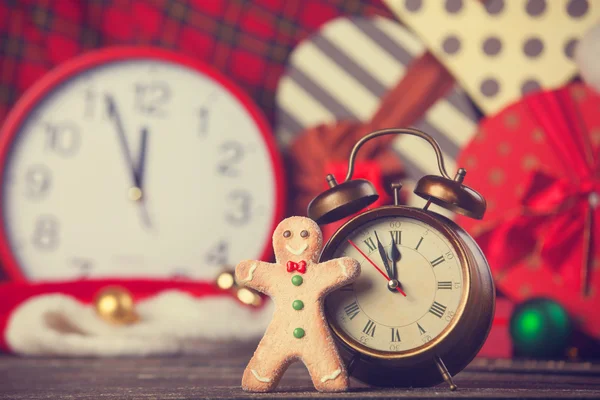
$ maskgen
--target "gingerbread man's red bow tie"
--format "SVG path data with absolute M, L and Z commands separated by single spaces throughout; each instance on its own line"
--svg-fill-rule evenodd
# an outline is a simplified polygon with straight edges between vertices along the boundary
M 286 265 L 288 273 L 289 272 L 297 271 L 303 274 L 306 272 L 306 267 L 307 263 L 303 260 L 298 263 L 292 261 L 288 261 Z

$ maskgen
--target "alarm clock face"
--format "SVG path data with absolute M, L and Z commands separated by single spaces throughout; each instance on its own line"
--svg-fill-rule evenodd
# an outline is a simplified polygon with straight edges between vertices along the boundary
M 142 51 L 125 49 L 86 56 L 52 73 L 19 103 L 3 127 L 1 143 L 2 181 L 2 251 L 5 265 L 12 266 L 13 276 L 20 274 L 30 280 L 49 280 L 82 277 L 167 277 L 214 278 L 217 270 L 240 259 L 267 256 L 274 222 L 281 217 L 282 203 L 281 168 L 265 122 L 257 110 L 240 91 L 213 70 L 186 58 L 154 50 Z
M 465 278 L 456 249 L 442 232 L 419 220 L 407 217 L 387 216 L 375 219 L 361 225 L 348 233 L 340 232 L 333 257 L 347 256 L 358 260 L 361 265 L 361 274 L 354 283 L 334 292 L 327 298 L 326 307 L 330 322 L 337 333 L 359 346 L 376 352 L 402 354 L 425 346 L 445 332 L 456 317 L 464 297 Z M 389 280 L 398 280 L 398 289 L 389 286 Z

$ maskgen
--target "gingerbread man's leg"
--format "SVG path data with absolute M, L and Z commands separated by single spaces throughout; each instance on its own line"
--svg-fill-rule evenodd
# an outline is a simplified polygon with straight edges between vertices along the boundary
M 245 370 L 242 379 L 242 389 L 247 391 L 262 392 L 268 392 L 274 389 L 278 384 L 284 373 L 291 363 L 297 359 L 293 354 L 283 353 L 277 354 L 273 351 L 274 347 L 265 344 L 261 342 Z
M 313 384 L 318 391 L 323 392 L 338 392 L 347 390 L 349 386 L 349 382 L 344 363 L 343 362 L 335 349 L 335 345 L 331 337 L 324 338 L 320 337 L 316 337 L 313 343 L 311 343 L 310 350 L 303 355 L 303 360 L 310 374 Z

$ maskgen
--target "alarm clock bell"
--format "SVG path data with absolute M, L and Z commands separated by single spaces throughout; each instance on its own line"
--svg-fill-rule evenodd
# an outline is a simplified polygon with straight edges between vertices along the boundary
M 436 141 L 430 136 L 418 130 L 410 128 L 396 129 L 392 128 L 373 132 L 363 137 L 353 148 L 349 158 L 347 175 L 344 182 L 338 184 L 334 176 L 329 174 L 326 179 L 330 188 L 320 194 L 311 201 L 308 207 L 308 216 L 320 224 L 326 224 L 334 222 L 351 215 L 374 203 L 379 197 L 372 183 L 363 179 L 352 179 L 355 158 L 358 151 L 366 142 L 376 137 L 391 134 L 403 134 L 417 136 L 429 142 L 436 153 L 439 170 L 442 176 L 428 175 L 420 178 L 413 192 L 427 201 L 425 209 L 432 203 L 449 210 L 476 219 L 482 219 L 486 209 L 486 202 L 482 195 L 471 188 L 463 184 L 466 173 L 466 169 L 460 168 L 454 179 L 450 178 L 445 168 L 441 151 Z

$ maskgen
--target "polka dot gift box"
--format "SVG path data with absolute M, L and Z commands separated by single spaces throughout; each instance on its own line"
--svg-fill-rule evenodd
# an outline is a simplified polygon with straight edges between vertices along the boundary
M 499 291 L 517 303 L 536 297 L 544 297 L 559 302 L 570 314 L 578 328 L 596 338 L 600 338 L 600 234 L 600 108 L 600 94 L 582 83 L 573 83 L 559 89 L 531 94 L 482 122 L 475 137 L 460 154 L 459 163 L 469 170 L 469 182 L 478 188 L 489 203 L 485 219 L 481 221 L 460 217 L 456 221 L 475 237 L 488 259 Z
M 600 18 L 600 2 L 588 0 L 441 0 L 434 1 L 415 0 L 383 0 L 399 19 L 412 29 L 461 84 L 485 114 L 494 114 L 523 95 L 543 88 L 548 89 L 556 88 L 568 82 L 577 72 L 573 57 L 577 42 Z

